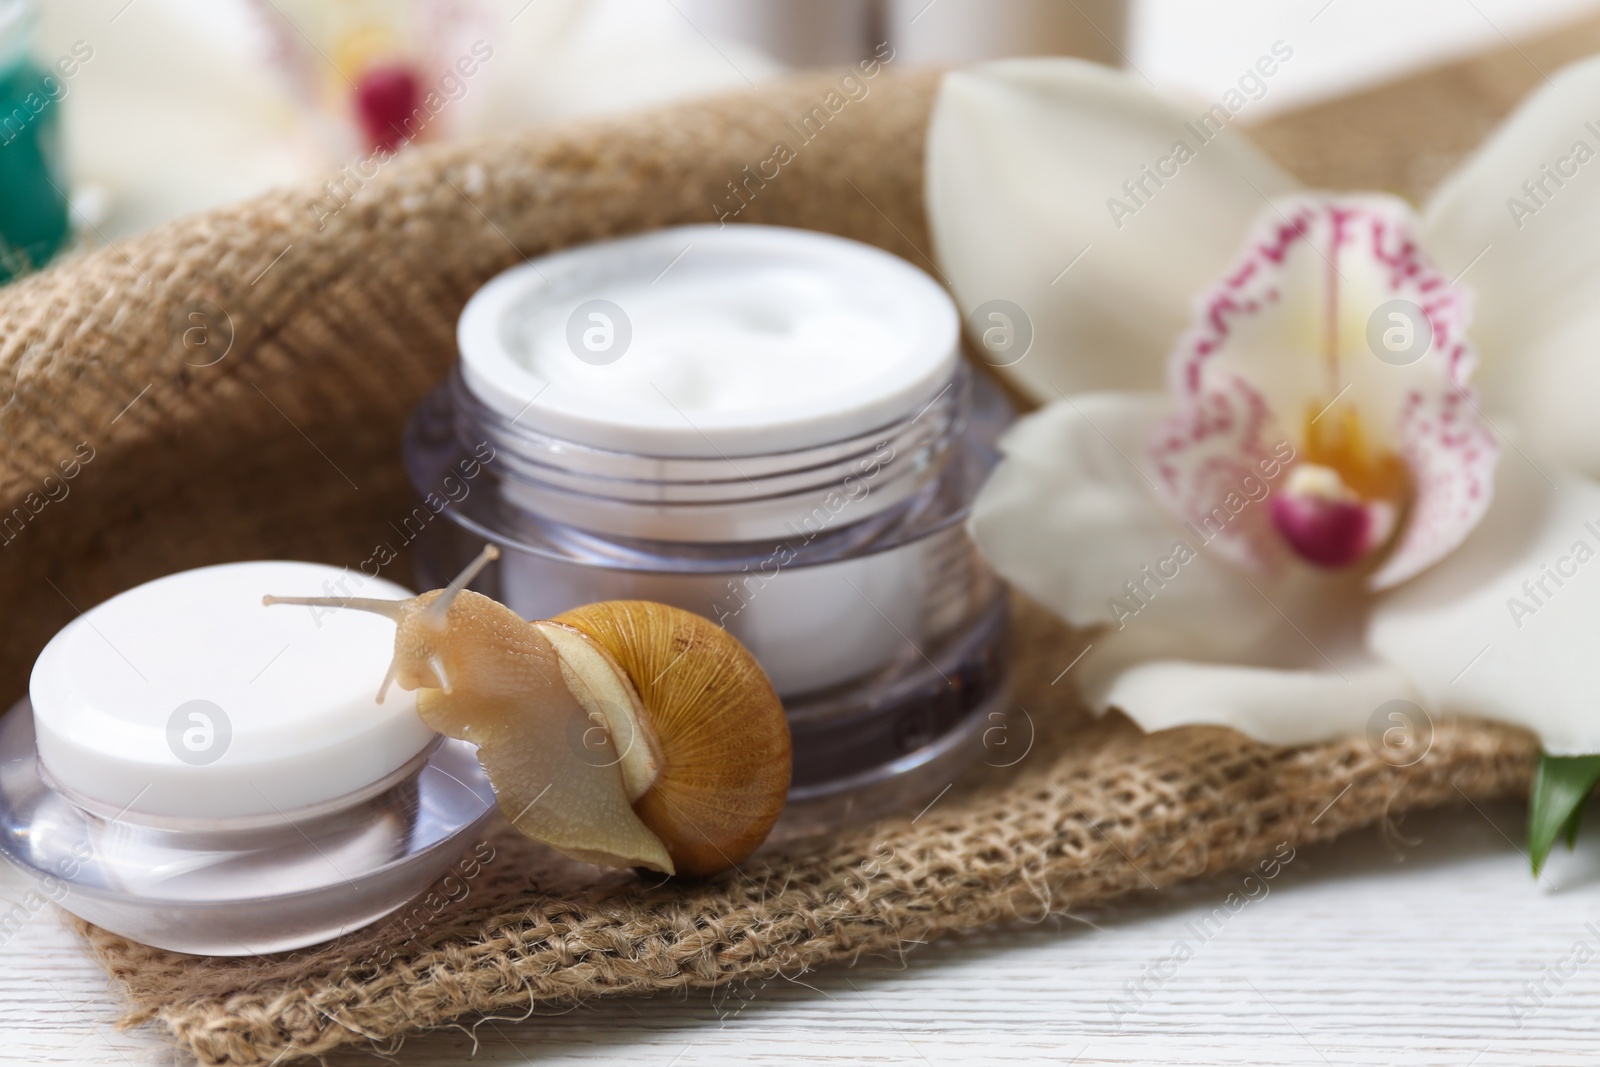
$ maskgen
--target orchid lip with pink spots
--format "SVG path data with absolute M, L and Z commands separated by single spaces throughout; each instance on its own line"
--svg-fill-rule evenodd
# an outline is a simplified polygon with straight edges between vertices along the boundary
M 1386 551 L 1369 579 L 1377 588 L 1397 584 L 1440 560 L 1464 539 L 1489 506 L 1498 447 L 1493 431 L 1481 418 L 1467 381 L 1476 358 L 1466 338 L 1469 299 L 1423 256 L 1409 207 L 1387 197 L 1301 197 L 1265 207 L 1241 255 L 1197 302 L 1196 322 L 1171 356 L 1169 386 L 1178 408 L 1150 446 L 1171 505 L 1188 521 L 1199 521 L 1222 503 L 1218 489 L 1255 465 L 1275 441 L 1291 440 L 1303 464 L 1321 466 L 1351 492 L 1310 496 L 1285 488 L 1272 507 L 1231 525 L 1221 548 L 1239 562 L 1255 568 L 1279 567 L 1288 555 L 1321 567 L 1348 567 Z M 1398 299 L 1424 315 L 1432 342 L 1418 358 L 1399 366 L 1371 350 L 1369 320 L 1374 308 Z M 1374 463 L 1390 468 L 1385 495 L 1363 494 L 1350 475 L 1369 475 Z M 1334 463 L 1318 463 L 1322 451 L 1335 452 Z M 1344 438 L 1319 449 L 1330 434 Z

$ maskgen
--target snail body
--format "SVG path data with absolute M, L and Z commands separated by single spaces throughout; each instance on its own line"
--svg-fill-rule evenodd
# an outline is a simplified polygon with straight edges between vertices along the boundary
M 736 865 L 762 842 L 783 808 L 792 765 L 788 726 L 778 697 L 754 657 L 726 631 L 694 613 L 647 601 L 614 601 L 578 608 L 551 620 L 529 622 L 504 605 L 464 588 L 497 553 L 491 546 L 447 587 L 397 602 L 351 598 L 268 598 L 264 601 L 374 611 L 396 621 L 395 653 L 378 699 L 392 683 L 418 692 L 418 711 L 428 727 L 474 744 L 502 810 L 519 831 L 576 859 L 617 867 L 643 867 L 669 874 L 707 874 Z

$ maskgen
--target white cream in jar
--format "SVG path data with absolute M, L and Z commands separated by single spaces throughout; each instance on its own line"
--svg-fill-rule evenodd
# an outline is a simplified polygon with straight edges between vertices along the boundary
M 935 280 L 897 257 L 866 245 L 805 231 L 756 226 L 678 228 L 558 253 L 506 272 L 476 293 L 458 327 L 465 376 L 472 391 L 522 426 L 596 448 L 645 456 L 730 459 L 812 447 L 876 430 L 925 405 L 948 382 L 960 355 L 955 305 Z
M 463 377 L 468 390 L 517 426 L 561 441 L 571 472 L 538 471 L 541 484 L 504 483 L 519 504 L 546 518 L 618 536 L 711 544 L 810 536 L 835 526 L 859 522 L 902 500 L 917 484 L 903 449 L 863 447 L 861 439 L 917 415 L 947 389 L 959 359 L 957 315 L 948 295 L 927 275 L 879 249 L 805 231 L 750 226 L 681 228 L 552 255 L 502 274 L 473 297 L 459 325 Z M 918 635 L 918 568 L 896 557 L 816 569 L 785 568 L 778 558 L 722 591 L 720 620 L 757 655 L 781 693 L 805 692 L 865 675 Z M 667 585 L 642 594 L 682 604 L 684 593 Z M 574 463 L 573 445 L 598 450 L 589 463 Z M 605 478 L 603 493 L 584 493 Z

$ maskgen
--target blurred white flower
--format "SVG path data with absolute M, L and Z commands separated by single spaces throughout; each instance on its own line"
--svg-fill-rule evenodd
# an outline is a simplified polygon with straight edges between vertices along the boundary
M 41 4 L 37 51 L 47 63 L 82 41 L 94 53 L 73 78 L 62 101 L 69 171 L 82 204 L 103 204 L 91 220 L 104 236 L 117 237 L 167 219 L 252 195 L 274 185 L 324 175 L 371 153 L 400 150 L 414 142 L 447 141 L 653 104 L 766 80 L 779 71 L 771 61 L 734 43 L 709 41 L 667 0 L 134 0 L 51 0 Z

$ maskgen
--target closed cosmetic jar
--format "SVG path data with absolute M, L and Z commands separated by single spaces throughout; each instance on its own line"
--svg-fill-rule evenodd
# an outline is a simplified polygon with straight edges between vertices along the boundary
M 115 933 L 164 949 L 214 955 L 264 954 L 322 942 L 383 917 L 423 891 L 461 858 L 496 807 L 472 745 L 433 734 L 417 715 L 415 693 L 392 688 L 381 705 L 375 697 L 393 652 L 394 624 L 376 615 L 299 606 L 264 607 L 263 595 L 324 596 L 348 579 L 343 569 L 294 561 L 220 565 L 174 574 L 124 592 L 82 614 L 54 637 L 36 661 L 27 697 L 0 719 L 0 852 L 32 879 L 34 895 Z M 388 581 L 372 580 L 364 593 L 400 600 L 411 593 Z
M 412 418 L 405 458 L 421 504 L 397 529 L 403 542 L 418 541 L 419 584 L 440 586 L 489 540 L 503 556 L 478 587 L 528 618 L 547 618 L 595 600 L 649 599 L 697 612 L 725 627 L 756 655 L 782 698 L 790 721 L 795 761 L 790 811 L 882 808 L 941 790 L 981 748 L 980 738 L 1005 700 L 1007 677 L 1005 595 L 964 531 L 969 504 L 995 460 L 994 441 L 1012 414 L 1002 395 L 963 362 L 955 304 L 935 279 L 895 255 L 845 238 L 778 226 L 685 226 L 591 244 L 531 260 L 492 279 L 468 302 L 458 325 L 459 365 Z

